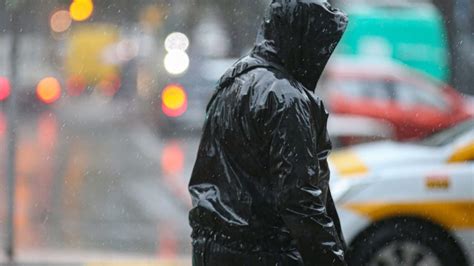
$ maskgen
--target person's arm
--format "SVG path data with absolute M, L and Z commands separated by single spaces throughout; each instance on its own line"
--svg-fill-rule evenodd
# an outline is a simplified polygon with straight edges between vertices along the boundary
M 343 247 L 333 220 L 328 214 L 327 205 L 329 180 L 323 180 L 319 175 L 318 152 L 316 130 L 311 123 L 312 119 L 309 103 L 300 99 L 283 100 L 274 98 L 271 102 L 271 109 L 274 113 L 270 115 L 265 124 L 271 138 L 270 149 L 270 172 L 273 179 L 272 189 L 275 194 L 276 206 L 283 220 L 297 243 L 305 265 L 345 265 Z

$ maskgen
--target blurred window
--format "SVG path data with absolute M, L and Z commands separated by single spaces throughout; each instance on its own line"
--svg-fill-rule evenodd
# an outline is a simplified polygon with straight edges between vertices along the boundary
M 367 98 L 371 98 L 375 100 L 379 100 L 388 101 L 392 99 L 391 94 L 391 87 L 392 87 L 389 82 L 381 80 L 369 80 L 371 81 L 362 82 L 365 89 L 365 95 Z
M 348 97 L 352 98 L 388 101 L 393 100 L 394 97 L 393 92 L 393 88 L 392 84 L 388 81 L 371 79 L 372 80 L 356 79 L 346 79 L 344 80 L 334 81 L 330 87 L 330 88 L 334 88 L 337 92 L 341 92 Z
M 453 142 L 454 141 L 459 137 L 464 134 L 470 131 L 474 128 L 474 120 L 469 120 L 465 122 L 460 124 L 459 125 L 437 133 L 419 142 L 422 144 L 428 146 L 443 146 Z
M 340 80 L 342 81 L 337 81 L 329 82 L 329 83 L 328 87 L 335 90 L 335 92 L 341 93 L 348 97 L 355 98 L 361 98 L 364 96 L 363 92 L 363 88 L 356 82 L 348 81 L 346 80 L 344 81 Z
M 395 88 L 397 99 L 402 105 L 411 106 L 420 106 L 431 107 L 437 109 L 441 111 L 445 111 L 448 109 L 448 105 L 442 94 L 435 89 L 428 89 L 416 86 L 413 84 L 405 82 L 401 82 L 397 84 Z

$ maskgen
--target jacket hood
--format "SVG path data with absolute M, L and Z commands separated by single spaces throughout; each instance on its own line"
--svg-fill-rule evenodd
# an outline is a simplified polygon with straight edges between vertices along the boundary
M 331 7 L 328 2 L 321 0 L 272 0 L 272 1 L 266 12 L 265 18 L 258 35 L 256 44 L 252 54 L 266 59 L 273 63 L 281 65 L 295 79 L 301 83 L 308 89 L 314 92 L 314 90 L 327 62 L 342 36 L 346 28 L 348 21 L 347 16 L 339 10 Z

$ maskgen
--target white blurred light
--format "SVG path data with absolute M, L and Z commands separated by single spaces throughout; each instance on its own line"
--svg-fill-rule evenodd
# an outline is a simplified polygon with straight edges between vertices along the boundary
M 195 42 L 192 47 L 200 52 L 199 53 L 205 56 L 218 58 L 227 56 L 230 50 L 231 46 L 230 40 L 232 39 L 228 31 L 224 28 L 218 15 L 214 13 L 207 13 L 195 28 L 193 35 Z
M 168 52 L 175 51 L 181 51 L 183 52 L 187 50 L 189 46 L 189 41 L 188 37 L 184 34 L 179 32 L 173 32 L 166 37 L 165 42 L 165 48 Z
M 164 60 L 164 64 L 166 71 L 173 75 L 179 75 L 183 73 L 188 69 L 190 61 L 189 57 L 186 52 L 178 50 L 172 50 L 165 56 Z
M 119 42 L 116 47 L 116 54 L 119 60 L 123 62 L 126 62 L 131 60 L 137 56 L 139 52 L 139 46 L 137 42 L 133 40 L 126 39 Z

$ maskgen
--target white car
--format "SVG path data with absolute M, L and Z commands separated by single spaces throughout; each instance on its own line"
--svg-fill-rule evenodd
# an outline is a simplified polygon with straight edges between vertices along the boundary
M 474 120 L 470 120 L 436 134 L 420 142 L 412 143 L 399 143 L 387 141 L 361 145 L 334 152 L 329 159 L 332 171 L 331 187 L 334 199 L 337 205 L 345 237 L 349 247 L 348 258 L 350 265 L 455 265 L 459 266 L 474 263 Z

